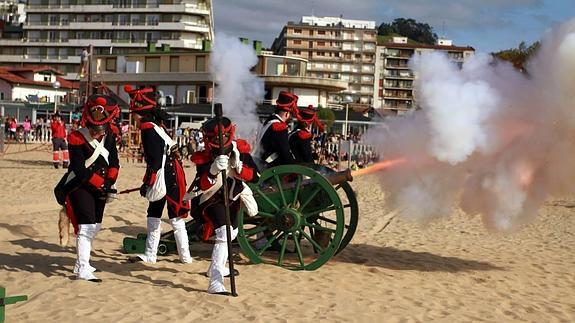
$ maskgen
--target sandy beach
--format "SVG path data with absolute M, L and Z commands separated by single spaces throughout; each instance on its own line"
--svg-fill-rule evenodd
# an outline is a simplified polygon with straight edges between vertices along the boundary
M 541 322 L 575 322 L 575 197 L 547 201 L 535 220 L 514 233 L 504 235 L 487 232 L 479 218 L 457 213 L 424 227 L 395 217 L 388 223 L 396 212 L 384 205 L 382 191 L 373 176 L 357 177 L 352 184 L 357 193 L 360 209 L 360 221 L 357 233 L 346 249 L 318 270 L 310 272 L 295 272 L 268 265 L 251 265 L 243 255 L 237 255 L 237 267 L 241 273 L 237 280 L 239 297 L 233 298 L 206 294 L 208 279 L 203 275 L 208 267 L 211 245 L 195 243 L 190 247 L 195 262 L 183 266 L 174 255 L 161 258 L 153 265 L 127 263 L 121 248 L 122 238 L 145 231 L 145 211 L 148 203 L 136 193 L 124 195 L 107 206 L 102 229 L 95 241 L 92 265 L 101 271 L 98 275 L 104 282 L 99 284 L 76 280 L 72 270 L 75 259 L 74 240 L 66 248 L 58 245 L 58 207 L 51 192 L 65 170 L 52 168 L 50 146 L 31 145 L 27 147 L 11 145 L 5 155 L 0 156 L 0 176 L 2 183 L 0 198 L 0 285 L 6 287 L 8 295 L 28 295 L 29 301 L 7 306 L 7 322 L 118 322 L 164 321 L 179 322 L 198 322 L 205 321 L 228 322 L 248 321 L 263 322 L 429 322 L 511 322 L 518 321 Z M 139 186 L 145 166 L 123 160 L 118 183 L 120 190 Z M 187 161 L 186 173 L 190 182 L 194 170 Z M 165 221 L 163 228 L 168 231 L 169 225 Z

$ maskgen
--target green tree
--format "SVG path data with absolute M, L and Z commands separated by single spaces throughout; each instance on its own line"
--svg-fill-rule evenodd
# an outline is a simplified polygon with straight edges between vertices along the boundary
M 517 48 L 513 48 L 504 50 L 498 52 L 492 53 L 492 56 L 502 60 L 510 62 L 514 67 L 522 72 L 527 73 L 526 69 L 526 65 L 530 58 L 535 55 L 540 47 L 540 42 L 538 41 L 528 46 L 527 46 L 525 42 L 521 42 Z
M 421 23 L 413 19 L 397 18 L 391 23 L 382 23 L 378 29 L 378 35 L 387 36 L 398 34 L 418 42 L 426 44 L 436 44 L 438 37 L 433 31 L 433 29 L 428 23 Z
M 330 109 L 328 108 L 318 107 L 317 116 L 326 126 L 326 129 L 330 129 L 333 124 L 335 120 L 335 116 L 334 112 Z

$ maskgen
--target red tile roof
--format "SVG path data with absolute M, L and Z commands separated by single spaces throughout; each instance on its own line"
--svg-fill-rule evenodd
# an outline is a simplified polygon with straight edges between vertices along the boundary
M 32 68 L 28 67 L 19 68 L 7 67 L 0 67 L 0 79 L 1 79 L 11 84 L 23 84 L 30 85 L 53 88 L 53 84 L 49 82 L 45 82 L 35 81 L 22 76 L 17 73 L 30 72 L 36 73 L 37 72 L 49 70 L 61 75 L 62 73 L 49 67 L 36 67 Z M 79 83 L 66 80 L 58 76 L 55 78 L 60 82 L 61 88 L 68 89 L 79 89 Z
M 1 67 L 10 71 L 11 72 L 32 72 L 34 73 L 46 71 L 50 71 L 54 74 L 58 75 L 62 75 L 64 74 L 60 71 L 49 66 L 22 66 L 18 67 Z

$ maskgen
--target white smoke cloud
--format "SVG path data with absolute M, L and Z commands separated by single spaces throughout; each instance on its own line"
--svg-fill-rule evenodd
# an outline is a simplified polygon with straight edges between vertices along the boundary
M 264 82 L 249 70 L 258 63 L 258 59 L 256 53 L 249 45 L 244 44 L 236 37 L 229 36 L 218 32 L 215 42 L 213 50 L 210 56 L 210 70 L 214 77 L 217 83 L 215 98 L 216 102 L 222 103 L 223 107 L 224 115 L 230 118 L 237 126 L 239 136 L 246 138 L 255 130 L 258 129 L 259 123 L 256 110 L 256 104 L 264 99 Z
M 463 161 L 478 149 L 485 149 L 487 145 L 486 122 L 498 104 L 498 97 L 496 92 L 487 82 L 476 79 L 478 68 L 488 62 L 484 56 L 473 57 L 464 67 L 462 71 L 458 71 L 458 67 L 451 63 L 441 53 L 433 53 L 423 57 L 416 57 L 413 61 L 412 68 L 419 72 L 416 87 L 421 89 L 419 96 L 423 111 L 426 115 L 431 127 L 431 152 L 438 160 L 455 164 Z
M 546 34 L 539 52 L 528 65 L 529 75 L 521 74 L 506 63 L 493 61 L 490 56 L 480 55 L 468 60 L 460 70 L 444 56 L 439 54 L 422 55 L 414 59 L 412 66 L 417 76 L 416 86 L 418 102 L 421 109 L 408 116 L 387 119 L 383 128 L 371 130 L 367 136 L 387 160 L 404 156 L 407 162 L 383 173 L 381 179 L 386 195 L 386 202 L 398 208 L 404 216 L 425 223 L 435 218 L 449 215 L 453 208 L 459 208 L 470 215 L 480 214 L 488 228 L 504 231 L 512 230 L 532 219 L 546 198 L 563 196 L 575 191 L 575 55 L 575 19 Z

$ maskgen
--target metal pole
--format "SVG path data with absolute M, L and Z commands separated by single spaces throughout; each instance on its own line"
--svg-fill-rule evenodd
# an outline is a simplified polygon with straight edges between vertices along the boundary
M 91 71 L 92 65 L 93 49 L 93 45 L 90 45 L 89 47 L 87 73 L 87 86 L 88 88 L 86 90 L 86 100 L 92 93 L 92 88 Z
M 350 169 L 351 167 L 352 150 L 352 141 L 350 138 L 348 141 L 349 146 L 347 147 L 349 148 L 348 151 L 348 164 L 347 168 Z
M 4 153 L 4 143 L 5 139 L 4 138 L 5 130 L 5 126 L 3 121 L 2 119 L 2 123 L 0 127 L 0 154 Z
M 226 231 L 226 236 L 228 252 L 228 258 L 230 274 L 231 294 L 233 297 L 238 296 L 236 289 L 234 269 L 232 248 L 231 243 L 231 231 L 232 227 L 230 217 L 229 201 L 227 179 L 227 172 L 224 168 L 221 173 L 222 177 L 223 193 L 225 209 Z M 217 119 L 218 127 L 218 131 L 220 150 L 220 155 L 224 155 L 223 136 L 222 130 L 223 128 L 223 109 L 221 104 L 216 104 L 214 107 L 214 111 Z
M 211 117 L 213 118 L 215 114 L 215 106 L 214 108 L 215 100 L 215 82 L 213 78 L 212 81 L 212 89 L 211 106 Z M 213 75 L 212 78 L 214 77 Z
M 348 131 L 348 115 L 349 103 L 346 103 L 346 109 L 345 120 L 345 124 L 343 133 L 345 137 L 347 137 Z
M 341 157 L 341 139 L 342 141 L 341 137 L 338 141 L 337 152 L 337 170 L 340 171 Z

